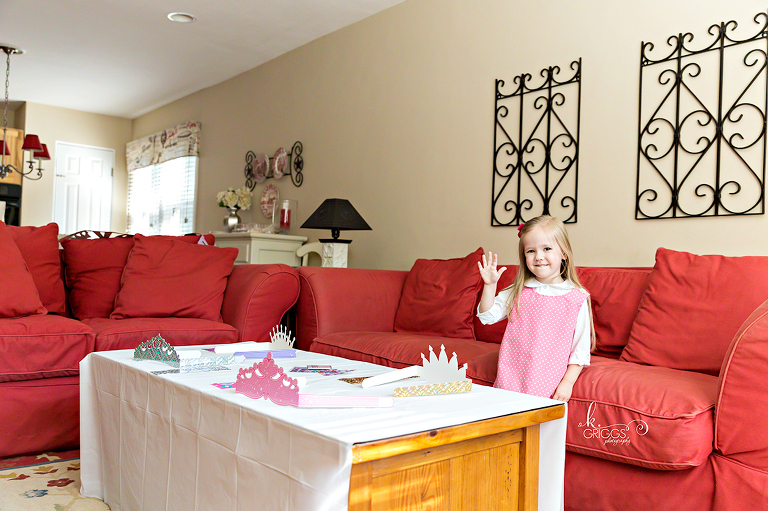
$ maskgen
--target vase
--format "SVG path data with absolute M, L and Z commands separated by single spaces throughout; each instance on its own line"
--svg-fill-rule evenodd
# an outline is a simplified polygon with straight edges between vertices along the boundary
M 237 213 L 239 208 L 235 207 L 227 207 L 228 213 L 224 219 L 224 226 L 226 232 L 233 232 L 237 225 L 241 223 L 241 220 Z

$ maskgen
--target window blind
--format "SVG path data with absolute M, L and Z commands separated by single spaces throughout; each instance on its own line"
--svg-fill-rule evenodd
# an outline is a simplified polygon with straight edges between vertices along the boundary
M 194 223 L 198 158 L 194 156 L 186 156 L 132 170 L 128 176 L 127 231 L 131 234 L 140 233 L 146 235 L 180 235 L 196 231 Z

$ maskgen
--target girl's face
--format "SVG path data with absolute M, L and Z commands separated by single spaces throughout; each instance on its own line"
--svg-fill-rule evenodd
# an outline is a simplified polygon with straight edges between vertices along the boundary
M 564 282 L 560 272 L 561 268 L 561 264 L 566 258 L 558 244 L 540 228 L 535 228 L 522 236 L 520 242 L 523 246 L 526 266 L 533 274 L 538 281 L 544 284 L 554 284 Z

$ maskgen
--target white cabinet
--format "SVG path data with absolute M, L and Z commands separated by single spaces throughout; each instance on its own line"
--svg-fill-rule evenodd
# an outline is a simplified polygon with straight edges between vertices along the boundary
M 307 239 L 306 237 L 277 234 L 269 234 L 252 232 L 232 233 L 214 232 L 216 246 L 237 248 L 239 252 L 234 264 L 284 264 L 295 267 L 301 266 L 301 258 L 296 255 L 296 251 Z

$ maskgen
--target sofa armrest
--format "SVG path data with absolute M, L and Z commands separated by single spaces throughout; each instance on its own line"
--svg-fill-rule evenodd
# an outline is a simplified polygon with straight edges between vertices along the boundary
M 755 310 L 742 325 L 734 338 L 724 359 L 719 376 L 718 397 L 715 410 L 715 431 L 714 444 L 715 450 L 743 464 L 763 470 L 768 470 L 768 437 L 764 433 L 768 426 L 768 388 L 765 383 L 765 378 L 768 373 L 768 300 Z
M 380 332 L 392 332 L 403 287 L 408 271 L 307 267 L 301 267 L 298 271 L 301 283 L 301 290 L 297 307 L 297 345 L 299 349 L 308 350 L 315 337 L 337 332 L 357 331 Z
M 246 264 L 235 266 L 229 278 L 224 295 L 221 314 L 224 322 L 233 326 L 238 330 L 239 341 L 269 342 L 272 329 L 280 323 L 284 314 L 296 303 L 299 293 L 299 281 L 295 268 L 282 264 Z

